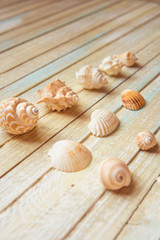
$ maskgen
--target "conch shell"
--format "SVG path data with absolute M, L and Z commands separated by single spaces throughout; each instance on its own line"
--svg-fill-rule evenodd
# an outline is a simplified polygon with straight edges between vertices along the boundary
M 142 132 L 141 132 L 137 135 L 136 140 L 138 147 L 143 150 L 148 150 L 152 148 L 157 144 L 155 136 L 149 131 L 144 131 Z
M 119 55 L 116 55 L 112 58 L 115 59 L 119 59 L 124 65 L 129 67 L 134 65 L 135 63 L 138 59 L 134 53 L 128 52 L 124 52 L 126 53 L 123 53 Z
M 32 104 L 23 99 L 19 98 L 10 98 L 0 102 L 0 125 L 6 132 L 17 135 L 25 133 L 33 129 L 37 123 L 38 119 L 38 109 Z
M 115 76 L 117 75 L 121 72 L 123 65 L 118 59 L 114 59 L 116 60 L 112 59 L 109 55 L 108 57 L 104 58 L 102 62 L 99 66 L 100 70 L 101 70 L 108 74 L 108 75 L 112 75 L 110 76 L 115 75 Z
M 76 77 L 86 90 L 87 89 L 100 89 L 102 87 L 107 85 L 108 83 L 107 79 L 103 76 L 103 74 L 96 68 L 91 67 L 93 66 L 88 65 L 83 67 L 78 71 L 76 73 Z
M 74 172 L 79 171 L 85 168 L 91 163 L 92 157 L 91 152 L 85 147 L 81 144 L 73 141 L 71 140 L 62 140 L 55 143 L 52 148 L 49 152 L 48 154 L 51 158 L 52 166 L 57 169 L 61 171 L 68 172 Z
M 117 116 L 113 113 L 104 109 L 97 109 L 99 110 L 95 110 L 91 115 L 91 121 L 88 126 L 89 129 L 93 135 L 101 137 L 106 136 L 110 134 L 117 128 L 119 124 L 119 120 Z
M 118 159 L 114 158 L 110 158 L 102 162 L 99 172 L 101 181 L 106 188 L 110 190 L 116 190 L 121 188 L 125 186 L 129 186 L 131 182 L 131 174 L 129 169 L 127 165 L 122 161 Z
M 66 82 L 61 82 L 59 79 L 55 81 L 50 83 L 42 90 L 38 90 L 38 91 L 41 96 L 41 98 L 37 103 L 45 102 L 47 105 L 49 109 L 55 110 L 59 112 L 68 108 L 70 108 L 78 102 L 79 98 L 77 94 L 73 92 L 71 88 L 66 86 L 65 83 Z
M 133 110 L 137 110 L 141 108 L 145 105 L 145 100 L 142 95 L 138 92 L 134 90 L 126 89 L 128 90 L 124 90 L 121 94 L 121 99 L 123 106 L 127 108 L 128 109 Z

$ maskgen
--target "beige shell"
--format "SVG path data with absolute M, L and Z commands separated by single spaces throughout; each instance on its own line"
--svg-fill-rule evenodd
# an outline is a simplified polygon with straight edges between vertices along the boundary
M 125 90 L 121 93 L 121 99 L 123 106 L 127 108 L 128 109 L 133 110 L 137 110 L 141 108 L 145 105 L 145 100 L 142 95 L 138 92 L 134 90 L 127 89 Z
M 106 136 L 110 134 L 117 128 L 119 124 L 119 120 L 117 116 L 113 113 L 104 109 L 99 109 L 95 111 L 91 114 L 91 120 L 88 126 L 89 129 L 93 135 L 101 137 Z
M 123 53 L 119 55 L 116 55 L 112 58 L 117 59 L 119 59 L 124 65 L 129 67 L 134 65 L 137 60 L 138 60 L 135 54 L 130 52 L 127 52 Z
M 115 75 L 115 76 L 117 75 L 121 72 L 123 65 L 118 59 L 113 60 L 109 55 L 108 57 L 104 58 L 102 62 L 99 66 L 100 70 L 101 70 L 108 74 L 108 75 L 112 75 L 110 76 Z
M 52 148 L 48 153 L 51 158 L 52 166 L 57 169 L 61 171 L 68 172 L 74 172 L 79 171 L 85 168 L 91 163 L 92 157 L 91 152 L 85 147 L 81 144 L 73 141 L 71 140 L 62 140 L 55 143 Z
M 76 77 L 86 90 L 87 89 L 100 89 L 102 87 L 107 85 L 108 83 L 107 79 L 103 76 L 103 74 L 96 68 L 91 67 L 93 66 L 88 65 L 83 67 L 78 71 L 76 73 Z
M 101 181 L 106 188 L 110 190 L 116 190 L 121 188 L 125 186 L 129 186 L 131 182 L 131 174 L 129 169 L 127 165 L 122 161 L 118 159 L 114 158 L 109 158 L 102 162 L 99 172 Z
M 49 109 L 55 110 L 59 112 L 68 108 L 70 108 L 78 102 L 79 98 L 77 94 L 73 92 L 71 88 L 67 87 L 65 84 L 65 82 L 61 82 L 59 79 L 55 81 L 50 83 L 42 90 L 38 90 L 38 91 L 41 96 L 41 98 L 37 103 L 45 102 L 47 105 Z
M 21 134 L 25 133 L 33 129 L 37 123 L 38 119 L 38 110 L 33 104 L 29 103 L 25 100 L 20 98 L 10 98 L 0 102 L 0 125 L 4 130 L 5 131 L 9 133 L 18 135 Z
M 143 150 L 148 150 L 152 148 L 157 144 L 155 136 L 149 131 L 144 131 L 142 132 L 141 132 L 137 135 L 136 140 L 138 147 Z

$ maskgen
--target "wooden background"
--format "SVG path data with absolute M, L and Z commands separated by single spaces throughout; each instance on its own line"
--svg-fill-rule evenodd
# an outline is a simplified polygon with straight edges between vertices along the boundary
M 160 185 L 156 180 L 160 173 L 160 158 L 159 145 L 147 152 L 140 151 L 136 145 L 135 140 L 136 135 L 142 130 L 151 130 L 156 136 L 158 142 L 160 142 L 159 122 L 160 118 L 160 10 L 159 1 L 99 0 L 25 0 L 0 0 L 0 101 L 10 97 L 18 96 L 36 104 L 39 98 L 38 89 L 42 89 L 50 82 L 59 78 L 74 90 L 80 97 L 79 104 L 64 112 L 49 112 L 45 104 L 38 105 L 40 112 L 40 118 L 37 126 L 33 131 L 21 136 L 12 136 L 0 130 L 0 211 L 0 231 L 2 240 L 37 240 L 57 240 L 62 239 L 69 240 L 108 240 L 112 239 L 121 240 L 160 240 Z M 104 57 L 128 50 L 135 52 L 139 59 L 137 64 L 131 68 L 124 68 L 123 73 L 120 77 L 108 77 L 109 85 L 101 90 L 86 91 L 78 83 L 75 77 L 75 72 L 85 65 L 89 64 L 97 67 Z M 50 161 L 47 155 L 49 150 L 55 142 L 63 139 L 71 139 L 81 142 L 92 151 L 93 157 L 91 165 L 85 170 L 74 173 L 64 173 L 51 168 Z M 132 186 L 114 192 L 108 191 L 102 186 L 98 177 L 98 169 L 100 164 L 105 158 L 114 156 L 121 159 L 128 164 L 133 176 Z M 105 138 L 96 138 L 89 133 L 88 126 L 91 113 L 97 108 L 105 108 L 115 112 L 119 118 L 121 123 L 119 128 L 112 135 Z M 128 88 L 140 91 L 146 100 L 146 106 L 138 111 L 130 111 L 122 107 L 120 96 L 121 92 Z

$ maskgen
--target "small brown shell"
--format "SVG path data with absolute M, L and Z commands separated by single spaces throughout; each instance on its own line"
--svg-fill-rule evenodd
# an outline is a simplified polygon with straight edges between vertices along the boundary
M 38 90 L 38 91 L 41 96 L 41 98 L 37 103 L 45 102 L 47 104 L 48 108 L 53 110 L 54 112 L 55 110 L 59 112 L 68 108 L 70 108 L 78 102 L 79 98 L 77 94 L 73 92 L 71 88 L 67 87 L 65 84 L 65 82 L 61 82 L 59 79 L 55 81 L 50 83 L 42 90 Z
M 114 75 L 114 76 L 118 75 L 121 71 L 123 66 L 122 62 L 119 61 L 119 59 L 114 59 L 116 60 L 112 59 L 109 55 L 108 57 L 104 58 L 102 62 L 99 66 L 100 70 L 104 71 L 106 73 L 111 76 Z
M 125 186 L 129 186 L 131 182 L 131 174 L 129 169 L 127 165 L 122 161 L 116 158 L 109 158 L 102 162 L 99 172 L 101 181 L 106 188 L 110 190 L 116 190 L 121 188 Z
M 108 83 L 107 79 L 103 76 L 103 74 L 96 68 L 91 67 L 93 66 L 87 65 L 83 67 L 78 71 L 76 73 L 76 77 L 78 81 L 82 84 L 85 89 L 99 89 L 108 84 Z
M 19 134 L 23 134 L 31 130 L 36 126 L 38 119 L 38 109 L 31 103 L 23 99 L 19 98 L 10 98 L 0 102 L 0 125 L 3 129 L 5 131 L 9 133 L 19 135 Z
M 66 172 L 74 172 L 79 171 L 85 168 L 91 163 L 92 157 L 91 152 L 85 147 L 80 143 L 70 140 L 62 140 L 55 143 L 52 148 L 48 153 L 51 158 L 52 166 L 58 170 Z
M 155 136 L 149 131 L 144 131 L 142 132 L 141 132 L 137 135 L 136 140 L 138 147 L 143 150 L 148 150 L 152 148 L 157 144 Z
M 124 90 L 121 94 L 121 99 L 123 106 L 127 108 L 128 109 L 133 110 L 137 110 L 141 108 L 145 105 L 145 100 L 142 95 L 138 92 L 134 90 L 126 89 L 128 90 Z
M 112 58 L 117 59 L 119 59 L 124 65 L 129 67 L 134 65 L 137 60 L 138 60 L 135 54 L 130 52 L 127 52 L 123 53 L 119 55 L 116 55 Z
M 88 127 L 92 134 L 98 137 L 101 137 L 106 136 L 110 134 L 117 128 L 119 124 L 119 120 L 117 116 L 113 113 L 104 109 L 96 109 L 91 115 L 91 120 L 88 126 Z

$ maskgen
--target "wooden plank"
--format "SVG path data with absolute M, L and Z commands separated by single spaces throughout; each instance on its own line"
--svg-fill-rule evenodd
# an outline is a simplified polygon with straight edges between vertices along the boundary
M 102 23 L 104 22 L 104 18 L 108 21 L 119 15 L 123 13 L 129 9 L 134 8 L 135 4 L 136 5 L 140 3 L 134 2 L 134 4 L 130 5 L 128 1 L 123 1 L 116 5 L 98 12 L 98 14 L 94 14 L 90 16 L 85 17 L 79 20 L 69 24 L 68 25 L 56 30 L 25 43 L 7 51 L 2 53 L 0 57 L 1 62 L 2 61 L 3 65 L 0 66 L 0 69 L 1 73 L 13 68 L 18 65 L 23 63 L 28 60 L 37 56 L 61 44 L 83 33 L 88 30 L 92 26 L 94 28 L 98 26 Z M 11 56 L 15 56 L 16 54 L 16 59 L 14 58 L 9 57 Z M 30 50 L 34 48 L 34 51 Z M 118 10 L 118 15 L 117 12 L 117 8 Z M 1 45 L 3 49 L 4 49 L 2 45 Z
M 141 28 L 132 33 L 120 39 L 115 43 L 115 42 L 107 46 L 103 49 L 98 51 L 94 54 L 94 57 L 91 55 L 84 60 L 83 57 L 84 53 L 86 53 L 89 48 L 88 46 L 81 51 L 76 52 L 73 56 L 69 56 L 66 58 L 60 60 L 60 65 L 61 69 L 65 62 L 71 61 L 71 59 L 75 60 L 75 56 L 82 54 L 82 61 L 73 66 L 68 70 L 64 71 L 63 73 L 59 74 L 53 78 L 52 78 L 38 86 L 23 94 L 20 97 L 27 99 L 35 104 L 39 97 L 37 90 L 44 88 L 44 86 L 57 77 L 59 77 L 66 82 L 66 84 L 72 87 L 77 92 L 82 90 L 82 88 L 75 80 L 75 71 L 77 70 L 85 64 L 98 65 L 101 59 L 105 57 L 106 52 L 111 55 L 115 54 L 115 48 L 119 52 L 129 49 L 133 51 L 137 51 L 150 41 L 154 39 L 159 33 L 157 30 L 157 22 L 159 26 L 159 21 L 155 21 L 151 22 L 151 25 L 143 26 L 143 32 Z M 5 92 L 4 89 L 0 92 L 2 99 L 9 97 L 14 96 L 14 91 L 17 92 L 17 85 L 16 87 L 9 90 L 11 91 Z M 11 135 L 1 133 L 0 144 L 1 146 L 10 139 L 11 139 Z M 44 115 L 49 112 L 43 104 L 38 106 L 40 113 L 40 118 Z M 30 77 L 31 81 L 32 81 L 38 77 L 44 76 L 50 70 L 48 69 L 44 73 L 40 72 L 38 76 L 32 75 Z M 147 54 L 149 50 L 148 57 L 145 53 L 144 63 L 142 59 L 141 65 L 143 66 L 146 62 L 147 59 L 150 59 L 150 47 L 146 52 Z M 150 35 L 150 26 L 154 30 L 154 34 Z M 93 49 L 92 46 L 101 45 L 97 41 L 97 44 L 91 44 L 91 50 Z M 109 40 L 107 35 L 103 41 L 104 43 Z M 54 69 L 58 67 L 58 62 L 57 64 L 50 69 Z M 129 30 L 130 29 L 131 25 L 128 25 Z M 134 73 L 131 70 L 130 74 Z M 126 43 L 124 46 L 124 41 Z M 157 53 L 157 50 L 154 52 Z M 99 62 L 96 60 L 99 59 Z
M 157 67 L 157 61 L 153 61 L 147 66 L 143 68 L 130 78 L 124 83 L 104 98 L 104 93 L 95 91 L 92 93 L 88 94 L 88 91 L 84 91 L 80 99 L 82 99 L 80 104 L 83 109 L 84 114 L 82 116 L 82 112 L 79 112 L 80 117 L 70 125 L 64 130 L 43 146 L 30 156 L 23 162 L 6 175 L 2 179 L 1 195 L 4 196 L 4 194 L 7 190 L 7 197 L 6 197 L 0 201 L 1 208 L 4 208 L 18 196 L 27 188 L 38 178 L 42 176 L 44 173 L 50 169 L 50 165 L 46 160 L 46 155 L 48 150 L 55 141 L 59 139 L 64 139 L 69 137 L 70 139 L 79 140 L 80 138 L 84 138 L 84 136 L 88 135 L 89 131 L 87 126 L 88 124 L 84 122 L 83 129 L 79 129 L 83 121 L 89 122 L 90 115 L 92 111 L 99 107 L 99 108 L 104 106 L 112 111 L 116 111 L 122 107 L 120 103 L 120 94 L 124 89 L 128 88 L 135 89 L 139 91 L 141 89 L 153 79 L 155 75 L 154 68 Z M 4 159 L 6 154 L 6 150 L 13 149 L 13 145 L 17 152 L 13 152 L 11 156 L 7 156 L 6 165 L 2 163 L 0 169 L 4 169 L 4 166 L 6 171 L 11 163 L 12 161 L 12 165 L 16 164 L 16 161 L 21 161 L 26 154 L 30 153 L 31 149 L 33 152 L 33 147 L 30 143 L 31 139 L 35 140 L 34 147 L 38 143 L 38 139 L 42 139 L 43 133 L 42 131 L 51 133 L 51 131 L 55 132 L 58 124 L 63 124 L 63 120 L 67 122 L 66 118 L 66 114 L 60 114 L 54 113 L 54 123 L 53 120 L 53 114 L 49 116 L 52 118 L 49 122 L 44 118 L 42 119 L 43 121 L 41 128 L 41 136 L 37 131 L 31 135 L 27 138 L 15 139 L 15 141 L 11 141 L 2 148 L 0 154 L 0 158 Z M 67 115 L 71 122 L 71 118 L 75 113 L 76 108 L 72 110 L 69 110 Z M 26 149 L 22 149 L 20 145 L 21 141 L 25 142 Z M 17 188 L 13 187 L 19 182 L 19 179 L 21 179 L 21 185 Z M 88 103 L 91 107 L 91 101 L 93 106 L 87 113 L 85 112 L 88 108 Z M 98 99 L 103 99 L 101 100 L 102 104 L 95 105 Z M 106 94 L 112 90 L 110 89 L 106 90 Z M 37 158 L 41 155 L 41 159 Z M 72 132 L 71 129 L 75 129 Z M 0 172 L 2 174 L 5 172 Z M 149 70 L 152 69 L 152 72 Z
M 125 124 L 121 124 L 120 128 L 111 136 L 106 138 L 95 138 L 94 136 L 90 136 L 84 143 L 89 149 L 92 149 L 93 157 L 92 164 L 86 170 L 72 174 L 63 173 L 52 170 L 49 176 L 45 176 L 42 180 L 27 192 L 10 207 L 5 212 L 1 214 L 2 230 L 2 236 L 5 237 L 10 233 L 19 240 L 23 234 L 24 238 L 37 235 L 38 239 L 44 239 L 44 235 L 49 239 L 61 239 L 80 218 L 86 211 L 101 195 L 105 190 L 101 185 L 97 177 L 97 169 L 102 160 L 111 153 L 116 157 L 123 157 L 123 161 L 128 161 L 130 158 L 137 150 L 134 139 L 136 135 L 144 126 L 144 120 L 147 121 L 147 127 L 150 128 L 155 127 L 158 119 L 158 113 L 154 123 L 152 120 L 152 113 L 155 111 L 160 111 L 159 105 L 155 104 L 158 98 L 158 93 L 159 79 L 143 90 L 143 94 L 148 101 L 144 112 L 143 110 L 134 112 L 123 109 L 118 113 L 121 123 L 125 122 Z M 139 201 L 142 196 L 153 182 L 153 178 L 157 175 L 157 167 L 159 164 L 159 155 L 155 152 L 151 154 L 141 153 L 133 162 L 131 170 L 138 178 L 138 173 L 141 171 L 143 177 L 143 181 L 147 183 L 145 189 L 139 192 L 140 185 L 137 186 L 138 196 L 135 194 L 133 186 L 129 189 L 125 190 L 121 190 L 122 195 L 120 199 L 118 194 L 119 203 L 123 205 L 124 201 L 120 201 L 124 196 L 123 191 L 129 191 L 128 196 L 125 196 L 127 204 L 132 204 L 128 201 L 128 197 L 131 198 L 135 195 L 135 201 Z M 79 137 L 82 129 L 80 124 L 79 129 L 75 129 L 76 134 L 72 132 L 70 137 L 74 139 Z M 106 200 L 104 204 L 110 203 L 112 200 L 115 207 L 119 205 L 114 198 L 116 194 L 112 193 L 108 196 L 112 199 L 110 201 Z M 46 162 L 46 152 L 49 148 L 46 146 L 40 149 L 41 153 L 40 155 Z M 70 129 L 61 135 L 60 139 L 66 137 L 67 132 L 69 133 Z M 142 158 L 148 159 L 147 164 L 144 164 L 143 171 L 141 165 L 146 161 Z M 50 148 L 53 143 L 53 140 L 47 143 Z M 100 105 L 106 106 L 106 100 L 102 104 L 100 101 Z M 2 226 L 6 221 L 8 219 L 7 226 Z M 83 117 L 83 126 L 87 123 Z M 71 188 L 71 183 L 75 184 L 75 188 Z M 145 174 L 146 169 L 150 169 L 149 173 Z M 25 231 L 23 232 L 23 227 L 25 222 Z M 115 149 L 115 144 L 118 143 L 117 149 Z M 141 159 L 142 164 L 137 164 Z M 132 140 L 128 132 L 133 136 Z M 32 163 L 35 159 L 32 155 Z M 128 143 L 128 147 L 126 149 L 126 142 Z M 137 127 L 136 132 L 134 131 L 136 125 Z M 115 210 L 110 207 L 108 210 Z M 135 207 L 135 202 L 131 205 Z M 13 216 L 10 218 L 7 216 Z M 90 232 L 92 229 L 90 226 Z
M 159 183 L 156 181 L 152 188 L 138 207 L 138 208 L 127 224 L 125 226 L 121 233 L 120 233 L 116 239 L 121 240 L 119 239 L 123 239 L 123 240 L 128 238 L 129 240 L 136 239 L 147 240 L 151 239 L 155 240 L 159 239 L 160 233 L 160 229 L 159 225 L 160 221 L 160 214 L 156 214 L 160 212 L 160 190 L 159 192 L 160 187 Z
M 9 0 L 1 0 L 0 3 L 0 8 L 3 8 L 14 4 L 21 1 L 22 0 L 12 0 L 12 2 Z
M 19 28 L 25 25 L 29 24 L 30 28 L 32 27 L 31 23 L 36 23 L 34 22 L 39 21 L 42 19 L 48 18 L 54 14 L 56 14 L 65 10 L 72 7 L 73 9 L 79 2 L 79 5 L 83 4 L 84 2 L 83 0 L 80 2 L 77 0 L 74 1 L 72 0 L 65 1 L 65 4 L 63 0 L 62 0 L 58 2 L 52 2 L 49 4 L 35 9 L 28 12 L 26 13 L 28 14 L 20 14 L 5 20 L 1 21 L 0 22 L 0 34 L 5 33 L 12 30 L 12 31 L 16 29 L 17 27 Z M 6 37 L 6 41 L 13 38 L 8 34 L 6 35 L 11 37 L 7 38 Z M 2 37 L 1 35 L 1 39 L 2 41 Z
M 18 2 L 13 5 L 7 6 L 6 8 L 0 9 L 0 20 L 3 20 L 14 16 L 19 14 L 24 13 L 24 15 L 27 11 L 32 10 L 36 8 L 41 7 L 55 0 L 44 0 L 46 1 L 40 0 L 26 0 L 28 1 L 24 1 Z
M 129 31 L 131 35 L 131 32 L 135 27 L 142 17 L 142 13 L 143 9 L 141 7 L 140 9 L 133 11 L 131 15 L 129 12 L 126 16 L 119 17 L 119 21 L 115 20 L 111 23 L 104 24 L 97 29 L 97 28 L 73 39 L 70 41 L 64 44 L 29 61 L 1 75 L 0 80 L 0 89 L 20 79 L 26 77 L 20 81 L 24 81 L 26 85 L 32 78 L 32 82 L 36 81 L 35 83 L 44 81 L 47 77 L 48 78 L 52 76 L 61 70 L 71 65 L 76 61 L 81 59 L 102 47 L 112 42 L 126 34 Z M 157 30 L 159 26 L 159 20 L 155 18 L 155 21 L 148 23 L 148 26 L 143 26 L 145 31 L 149 31 L 148 27 L 152 27 L 153 31 L 153 34 L 148 36 L 147 41 L 151 38 L 153 39 L 159 35 L 159 31 Z M 150 13 L 144 13 L 143 17 L 150 15 Z M 127 26 L 125 25 L 126 21 L 126 17 L 128 21 Z M 138 33 L 143 36 L 141 31 Z M 63 56 L 65 56 L 64 58 L 58 59 Z M 40 68 L 40 70 L 36 72 L 35 71 Z M 110 30 L 115 29 L 114 32 Z M 118 27 L 119 31 L 116 31 Z M 12 91 L 12 97 L 14 94 Z M 16 86 L 17 87 L 19 90 L 19 86 Z M 6 92 L 4 95 L 7 96 Z M 29 75 L 30 71 L 32 73 Z

